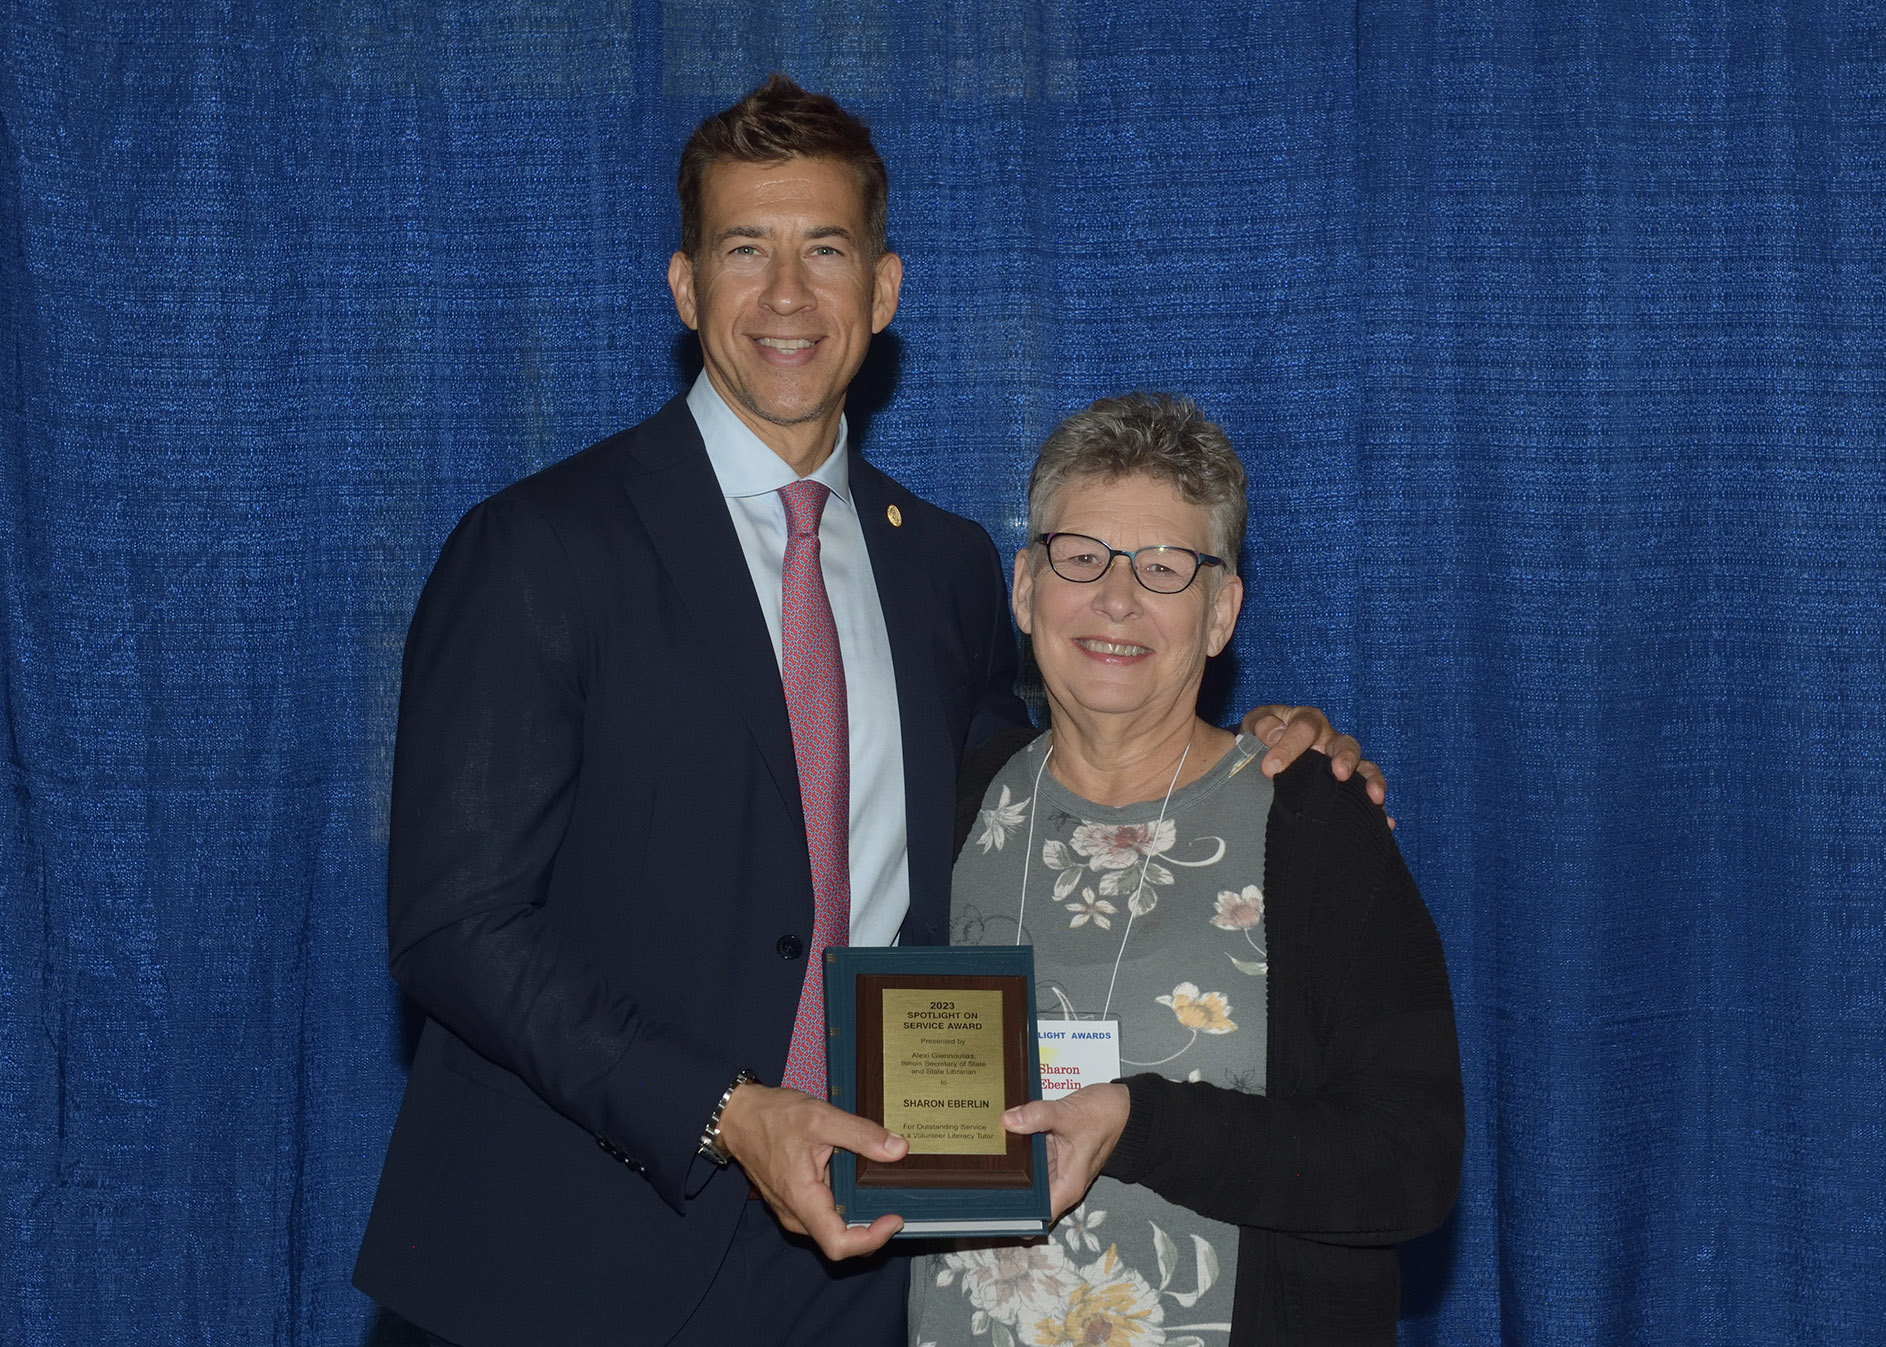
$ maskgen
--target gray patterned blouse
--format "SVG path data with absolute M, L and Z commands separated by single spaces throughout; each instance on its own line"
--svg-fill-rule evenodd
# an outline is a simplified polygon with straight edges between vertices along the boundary
M 1204 777 L 1160 800 L 1118 808 L 1094 804 L 1067 792 L 1043 766 L 1050 735 L 1017 752 L 992 781 L 954 872 L 951 938 L 957 944 L 1032 943 L 1036 950 L 1038 1010 L 1044 1019 L 1119 1019 L 1123 1076 L 1147 1071 L 1261 1093 L 1265 1085 L 1267 955 L 1263 921 L 1264 830 L 1273 788 L 1256 766 L 1262 746 L 1244 736 Z M 947 1347 L 1106 1343 L 1110 1347 L 1219 1347 L 1229 1332 L 1238 1231 L 1105 1175 L 1045 1239 L 940 1245 L 913 1260 L 911 1342 Z

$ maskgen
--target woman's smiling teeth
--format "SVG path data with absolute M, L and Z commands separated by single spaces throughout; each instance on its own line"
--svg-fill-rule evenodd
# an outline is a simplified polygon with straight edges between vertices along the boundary
M 1107 641 L 1095 638 L 1082 638 L 1075 641 L 1080 647 L 1092 653 L 1104 655 L 1124 657 L 1133 657 L 1151 654 L 1150 648 L 1138 645 Z

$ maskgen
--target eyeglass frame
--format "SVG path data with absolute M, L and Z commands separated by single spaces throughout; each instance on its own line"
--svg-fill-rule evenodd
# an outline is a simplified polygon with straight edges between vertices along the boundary
M 1171 544 L 1153 544 L 1129 551 L 1115 548 L 1102 539 L 1072 531 L 1053 531 L 1037 535 L 1034 541 L 1042 546 L 1050 568 L 1057 577 L 1070 583 L 1081 584 L 1098 583 L 1111 572 L 1114 558 L 1123 557 L 1128 560 L 1130 572 L 1137 583 L 1149 592 L 1168 596 L 1185 593 L 1195 582 L 1206 566 L 1225 566 L 1224 558 Z M 1175 590 L 1159 590 L 1148 584 L 1137 569 L 1137 554 L 1147 551 L 1161 551 L 1190 555 L 1195 558 L 1196 568 L 1184 585 Z M 1093 543 L 1108 553 L 1107 561 L 1099 573 L 1085 580 L 1067 576 L 1055 566 L 1052 551 L 1052 540 L 1064 536 L 1080 538 Z

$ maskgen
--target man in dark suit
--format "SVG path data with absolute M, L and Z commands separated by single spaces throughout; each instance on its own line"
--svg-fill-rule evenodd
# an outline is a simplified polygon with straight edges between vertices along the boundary
M 904 1265 L 882 1251 L 898 1219 L 849 1230 L 833 1207 L 824 1167 L 834 1147 L 895 1160 L 903 1140 L 822 1101 L 817 956 L 826 943 L 935 943 L 946 939 L 953 783 L 962 750 L 1023 713 L 1011 690 L 1015 657 L 999 561 L 983 530 L 921 501 L 847 451 L 843 398 L 870 341 L 896 311 L 902 264 L 884 245 L 885 174 L 862 123 L 778 77 L 695 131 L 681 162 L 682 242 L 668 273 L 680 317 L 699 333 L 705 369 L 691 391 L 649 419 L 482 502 L 454 530 L 422 595 L 407 644 L 390 822 L 389 923 L 393 974 L 427 1016 L 355 1275 L 356 1285 L 447 1343 L 891 1343 L 901 1337 Z M 1321 720 L 1293 724 L 1292 749 L 1314 737 Z

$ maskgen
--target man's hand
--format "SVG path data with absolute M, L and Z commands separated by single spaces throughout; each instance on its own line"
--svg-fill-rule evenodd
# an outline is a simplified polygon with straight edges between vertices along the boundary
M 1386 800 L 1386 779 L 1378 765 L 1362 758 L 1359 744 L 1351 735 L 1338 735 L 1320 710 L 1314 707 L 1293 707 L 1273 704 L 1252 709 L 1242 720 L 1241 729 L 1270 748 L 1259 766 L 1266 776 L 1275 777 L 1308 749 L 1314 748 L 1330 758 L 1333 773 L 1338 780 L 1346 780 L 1355 772 L 1361 773 L 1371 799 L 1380 806 Z
M 1083 1198 L 1119 1141 L 1130 1112 L 1130 1096 L 1126 1087 L 1115 1082 L 1086 1087 L 1055 1101 L 1035 1101 L 1006 1111 L 1001 1121 L 1008 1132 L 1024 1135 L 1046 1133 L 1052 1215 L 1056 1220 Z
M 886 1214 L 863 1228 L 851 1229 L 836 1210 L 827 1167 L 835 1147 L 888 1163 L 902 1159 L 909 1147 L 903 1137 L 796 1090 L 744 1083 L 733 1092 L 721 1114 L 721 1141 L 786 1229 L 812 1238 L 826 1258 L 834 1261 L 876 1252 L 903 1226 L 902 1217 Z

